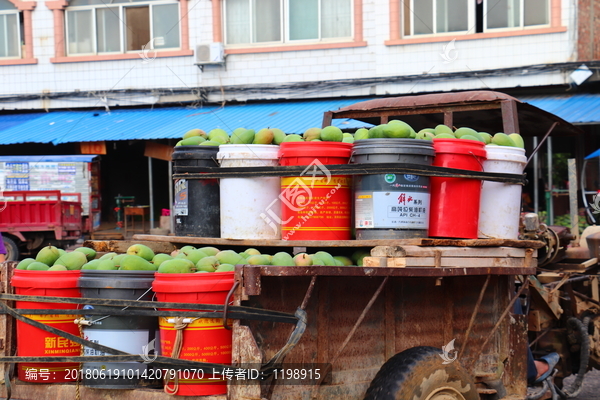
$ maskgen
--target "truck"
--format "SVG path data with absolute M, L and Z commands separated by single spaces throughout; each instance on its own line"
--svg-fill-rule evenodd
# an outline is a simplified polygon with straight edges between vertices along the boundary
M 266 378 L 258 384 L 229 381 L 226 395 L 195 397 L 209 400 L 242 399 L 311 399 L 520 400 L 539 398 L 550 389 L 555 399 L 572 397 L 581 385 L 581 377 L 593 364 L 587 364 L 598 343 L 595 313 L 600 305 L 597 270 L 598 259 L 587 260 L 578 273 L 564 273 L 550 282 L 536 279 L 541 269 L 556 267 L 570 237 L 567 231 L 558 232 L 538 221 L 536 214 L 524 216 L 519 240 L 423 238 L 351 240 L 247 240 L 149 235 L 135 235 L 132 242 L 89 241 L 84 244 L 102 252 L 122 252 L 134 241 L 151 246 L 210 246 L 241 251 L 250 246 L 261 250 L 287 250 L 293 253 L 335 249 L 339 252 L 369 251 L 361 266 L 316 266 L 302 267 L 236 264 L 233 285 L 222 307 L 203 305 L 225 324 L 231 313 L 246 311 L 246 317 L 232 318 L 232 366 L 255 366 Z M 580 130 L 557 117 L 502 93 L 479 91 L 382 99 L 360 103 L 339 110 L 324 112 L 324 127 L 335 118 L 354 118 L 376 126 L 396 117 L 415 126 L 469 126 L 482 131 L 524 132 L 544 138 L 551 134 L 578 135 Z M 98 398 L 103 390 L 66 384 L 18 385 L 8 379 L 4 391 L 22 399 L 75 397 Z M 558 351 L 562 361 L 534 395 L 528 394 L 526 360 L 529 346 L 536 355 Z M 139 389 L 111 392 L 112 398 L 146 400 L 168 398 L 160 389 Z M 178 368 L 210 369 L 204 363 L 158 356 L 158 363 L 182 363 Z M 12 357 L 11 344 L 0 349 L 0 362 L 12 363 L 31 358 Z M 176 178 L 213 178 L 227 173 L 206 169 L 193 176 L 172 176 Z M 300 385 L 287 382 L 295 370 L 311 376 Z M 3 264 L 2 284 L 9 288 L 12 264 Z M 562 378 L 577 373 L 576 387 L 562 388 Z M 9 331 L 10 317 L 0 316 L 0 333 Z M 284 168 L 270 167 L 261 172 L 289 174 Z M 525 306 L 525 314 L 514 312 L 520 299 Z M 19 297 L 3 294 L 0 301 L 14 300 Z M 370 173 L 366 165 L 355 173 Z M 336 167 L 352 173 L 348 165 Z M 15 342 L 9 333 L 5 343 Z

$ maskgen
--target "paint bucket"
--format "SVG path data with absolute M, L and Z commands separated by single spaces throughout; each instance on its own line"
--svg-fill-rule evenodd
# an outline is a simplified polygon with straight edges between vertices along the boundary
M 429 236 L 436 237 L 474 239 L 478 237 L 478 224 L 482 181 L 478 179 L 448 177 L 431 177 L 431 198 L 430 213 Z M 435 151 L 434 166 L 454 168 L 481 172 L 486 158 L 485 143 L 473 140 L 453 139 L 434 139 L 433 142 Z
M 92 325 L 83 327 L 84 338 L 96 343 L 132 354 L 147 356 L 150 361 L 154 355 L 148 353 L 149 344 L 156 343 L 155 338 L 158 331 L 158 322 L 156 317 L 148 317 L 132 315 L 128 316 L 110 316 L 110 311 L 124 307 L 100 306 L 85 305 L 83 309 L 94 309 L 108 312 L 106 316 L 100 315 L 85 316 L 87 320 L 93 321 Z M 153 296 L 151 289 L 154 278 L 154 271 L 88 270 L 82 270 L 79 284 L 83 298 L 151 301 Z M 140 383 L 158 375 L 151 372 L 147 363 L 129 362 L 85 362 L 83 366 L 83 382 L 85 386 L 96 388 L 115 389 L 128 389 L 141 387 Z M 87 356 L 99 356 L 110 355 L 100 351 L 85 347 L 83 352 Z M 142 308 L 131 308 L 127 310 L 142 310 Z M 157 379 L 158 384 L 162 383 Z
M 219 183 L 217 179 L 176 179 L 174 183 L 175 191 L 174 206 L 174 231 L 177 236 L 215 237 L 220 237 L 220 194 Z M 216 156 L 219 150 L 219 146 L 176 146 L 172 156 L 174 173 L 197 173 L 196 167 L 218 167 Z
M 80 298 L 81 296 L 77 283 L 81 271 L 32 271 L 15 269 L 11 284 L 15 289 L 16 294 L 21 295 Z M 73 341 L 32 326 L 24 322 L 17 321 L 17 355 L 22 357 L 33 356 L 57 356 L 68 357 L 81 355 L 81 346 Z M 79 363 L 18 363 L 18 378 L 23 381 L 42 383 L 67 382 L 77 380 L 79 373 Z M 68 314 L 68 310 L 78 309 L 81 305 L 64 303 L 48 303 L 24 301 L 16 301 L 16 309 L 64 309 L 66 314 L 36 315 L 23 315 L 26 317 L 61 330 L 76 336 L 80 336 L 78 325 L 73 322 L 79 316 Z
M 279 197 L 281 201 L 282 240 L 348 240 L 352 238 L 351 221 L 352 198 L 351 177 L 344 175 L 331 175 L 325 165 L 342 164 L 348 164 L 353 147 L 351 143 L 337 142 L 314 142 L 283 142 L 280 146 L 279 158 L 281 166 L 292 166 L 303 165 L 307 166 L 301 175 L 281 178 L 281 193 Z
M 279 193 L 279 177 L 257 177 L 253 178 L 220 178 L 220 208 L 221 238 L 234 239 L 281 239 L 279 216 L 280 212 L 277 205 Z M 246 144 L 228 145 L 221 146 L 217 158 L 222 168 L 237 167 L 277 166 L 279 161 L 277 157 L 279 146 L 273 145 Z
M 357 240 L 418 238 L 427 237 L 429 220 L 430 186 L 429 177 L 410 174 L 380 174 L 354 176 L 354 217 Z M 357 164 L 388 163 L 407 163 L 413 165 L 431 165 L 434 154 L 433 144 L 430 140 L 385 138 L 387 139 L 372 139 L 355 141 L 350 163 Z
M 182 336 L 181 347 L 178 358 L 188 360 L 231 365 L 232 361 L 232 331 L 227 329 L 223 326 L 222 313 L 215 313 L 215 318 L 191 318 L 191 322 L 181 329 L 176 329 L 177 312 L 170 312 L 159 318 L 159 323 L 161 343 L 161 354 L 168 357 L 172 357 L 177 338 L 178 330 Z M 234 272 L 192 273 L 172 274 L 156 272 L 153 287 L 159 302 L 174 302 L 200 304 L 224 304 L 228 293 L 233 286 Z M 185 396 L 201 396 L 223 394 L 227 392 L 227 381 L 220 376 L 202 372 L 180 370 L 178 386 L 175 394 Z M 166 388 L 170 393 L 174 391 L 173 382 L 168 382 Z M 215 381 L 214 377 L 221 378 Z
M 479 218 L 479 238 L 518 239 L 521 207 L 521 200 L 522 186 L 517 184 L 510 184 L 498 182 L 484 181 L 481 193 L 481 202 Z M 522 174 L 527 161 L 525 154 L 525 149 L 505 146 L 486 146 L 487 158 L 483 163 L 484 172 L 491 172 L 517 174 Z

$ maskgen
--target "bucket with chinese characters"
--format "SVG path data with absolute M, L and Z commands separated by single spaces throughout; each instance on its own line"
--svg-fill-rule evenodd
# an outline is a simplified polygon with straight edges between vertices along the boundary
M 15 269 L 10 285 L 15 289 L 16 294 L 21 295 L 81 298 L 77 282 L 81 271 L 32 271 Z M 81 355 L 81 346 L 75 342 L 33 326 L 21 321 L 17 321 L 17 355 L 22 357 L 33 356 L 57 356 L 68 357 Z M 79 373 L 79 363 L 19 363 L 17 367 L 19 379 L 23 381 L 41 383 L 67 382 L 77 380 Z M 28 318 L 71 334 L 76 336 L 80 336 L 78 325 L 74 323 L 77 315 L 68 314 L 69 310 L 81 308 L 78 304 L 22 301 L 16 301 L 16 309 L 65 309 L 64 314 L 22 315 Z
M 279 197 L 281 202 L 282 240 L 348 240 L 352 238 L 351 221 L 352 194 L 351 177 L 346 175 L 331 175 L 326 165 L 339 164 L 348 164 L 352 149 L 352 143 L 334 142 L 309 142 L 281 142 L 279 156 L 281 166 L 306 166 L 301 175 L 281 178 L 281 193 Z
M 223 324 L 222 313 L 215 312 L 215 318 L 178 317 L 176 310 L 160 310 L 169 311 L 159 318 L 161 352 L 163 356 L 203 362 L 231 365 L 232 359 L 232 331 L 225 328 Z M 233 286 L 233 272 L 191 273 L 170 274 L 156 272 L 153 287 L 158 301 L 200 304 L 224 304 L 228 294 Z M 201 396 L 223 394 L 227 392 L 227 381 L 219 374 L 212 374 L 194 370 L 180 370 L 177 383 L 171 380 L 165 383 L 165 389 L 167 393 L 185 396 Z
M 375 175 L 362 175 L 354 177 L 354 212 L 356 239 L 397 239 L 426 237 L 428 233 L 430 190 L 430 182 L 429 177 L 411 174 L 379 174 Z M 351 164 L 390 163 L 405 163 L 413 165 L 431 165 L 435 154 L 432 142 L 427 140 L 386 138 L 378 139 L 358 140 L 354 144 L 351 160 Z

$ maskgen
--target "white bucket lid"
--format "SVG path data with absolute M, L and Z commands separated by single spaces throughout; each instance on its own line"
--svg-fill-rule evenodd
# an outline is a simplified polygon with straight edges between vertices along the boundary
M 487 146 L 486 144 L 485 148 L 487 155 L 487 161 L 511 161 L 523 164 L 527 162 L 527 158 L 525 155 L 525 149 L 520 148 L 516 147 L 502 146 Z
M 227 144 L 219 147 L 219 151 L 217 154 L 217 158 L 219 161 L 224 160 L 278 160 L 278 156 L 279 146 L 270 144 L 265 145 L 261 144 Z

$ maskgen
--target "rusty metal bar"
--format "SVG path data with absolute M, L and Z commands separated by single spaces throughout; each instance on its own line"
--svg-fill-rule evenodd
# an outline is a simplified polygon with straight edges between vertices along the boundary
M 471 318 L 466 332 L 464 341 L 461 347 L 458 358 L 460 358 L 463 354 L 469 339 L 470 334 L 474 324 L 476 316 L 477 316 L 479 308 L 482 302 L 483 298 L 491 277 L 491 275 L 488 275 L 480 291 L 480 293 L 474 309 Z
M 224 328 L 228 330 L 232 330 L 232 327 L 228 326 L 227 323 L 227 319 L 228 305 L 231 297 L 236 289 L 239 285 L 239 281 L 235 281 L 234 284 L 230 290 L 227 295 L 224 303 L 223 314 L 222 323 Z
M 300 307 L 303 310 L 305 310 L 309 300 L 311 296 L 315 286 L 317 277 L 316 275 L 313 275 L 310 283 L 302 303 Z
M 525 166 L 526 168 L 529 163 L 533 157 L 535 155 L 554 129 L 558 124 L 558 123 L 559 122 L 555 121 L 546 133 L 530 155 Z
M 494 327 L 484 342 L 481 346 L 479 351 L 477 357 L 473 359 L 473 362 L 476 362 L 480 357 L 483 351 L 490 340 L 494 335 L 497 330 L 500 326 L 504 319 L 513 308 L 516 301 L 524 291 L 529 285 L 529 281 L 525 279 L 525 281 L 520 289 L 510 302 L 509 304 L 501 315 L 499 319 Z

